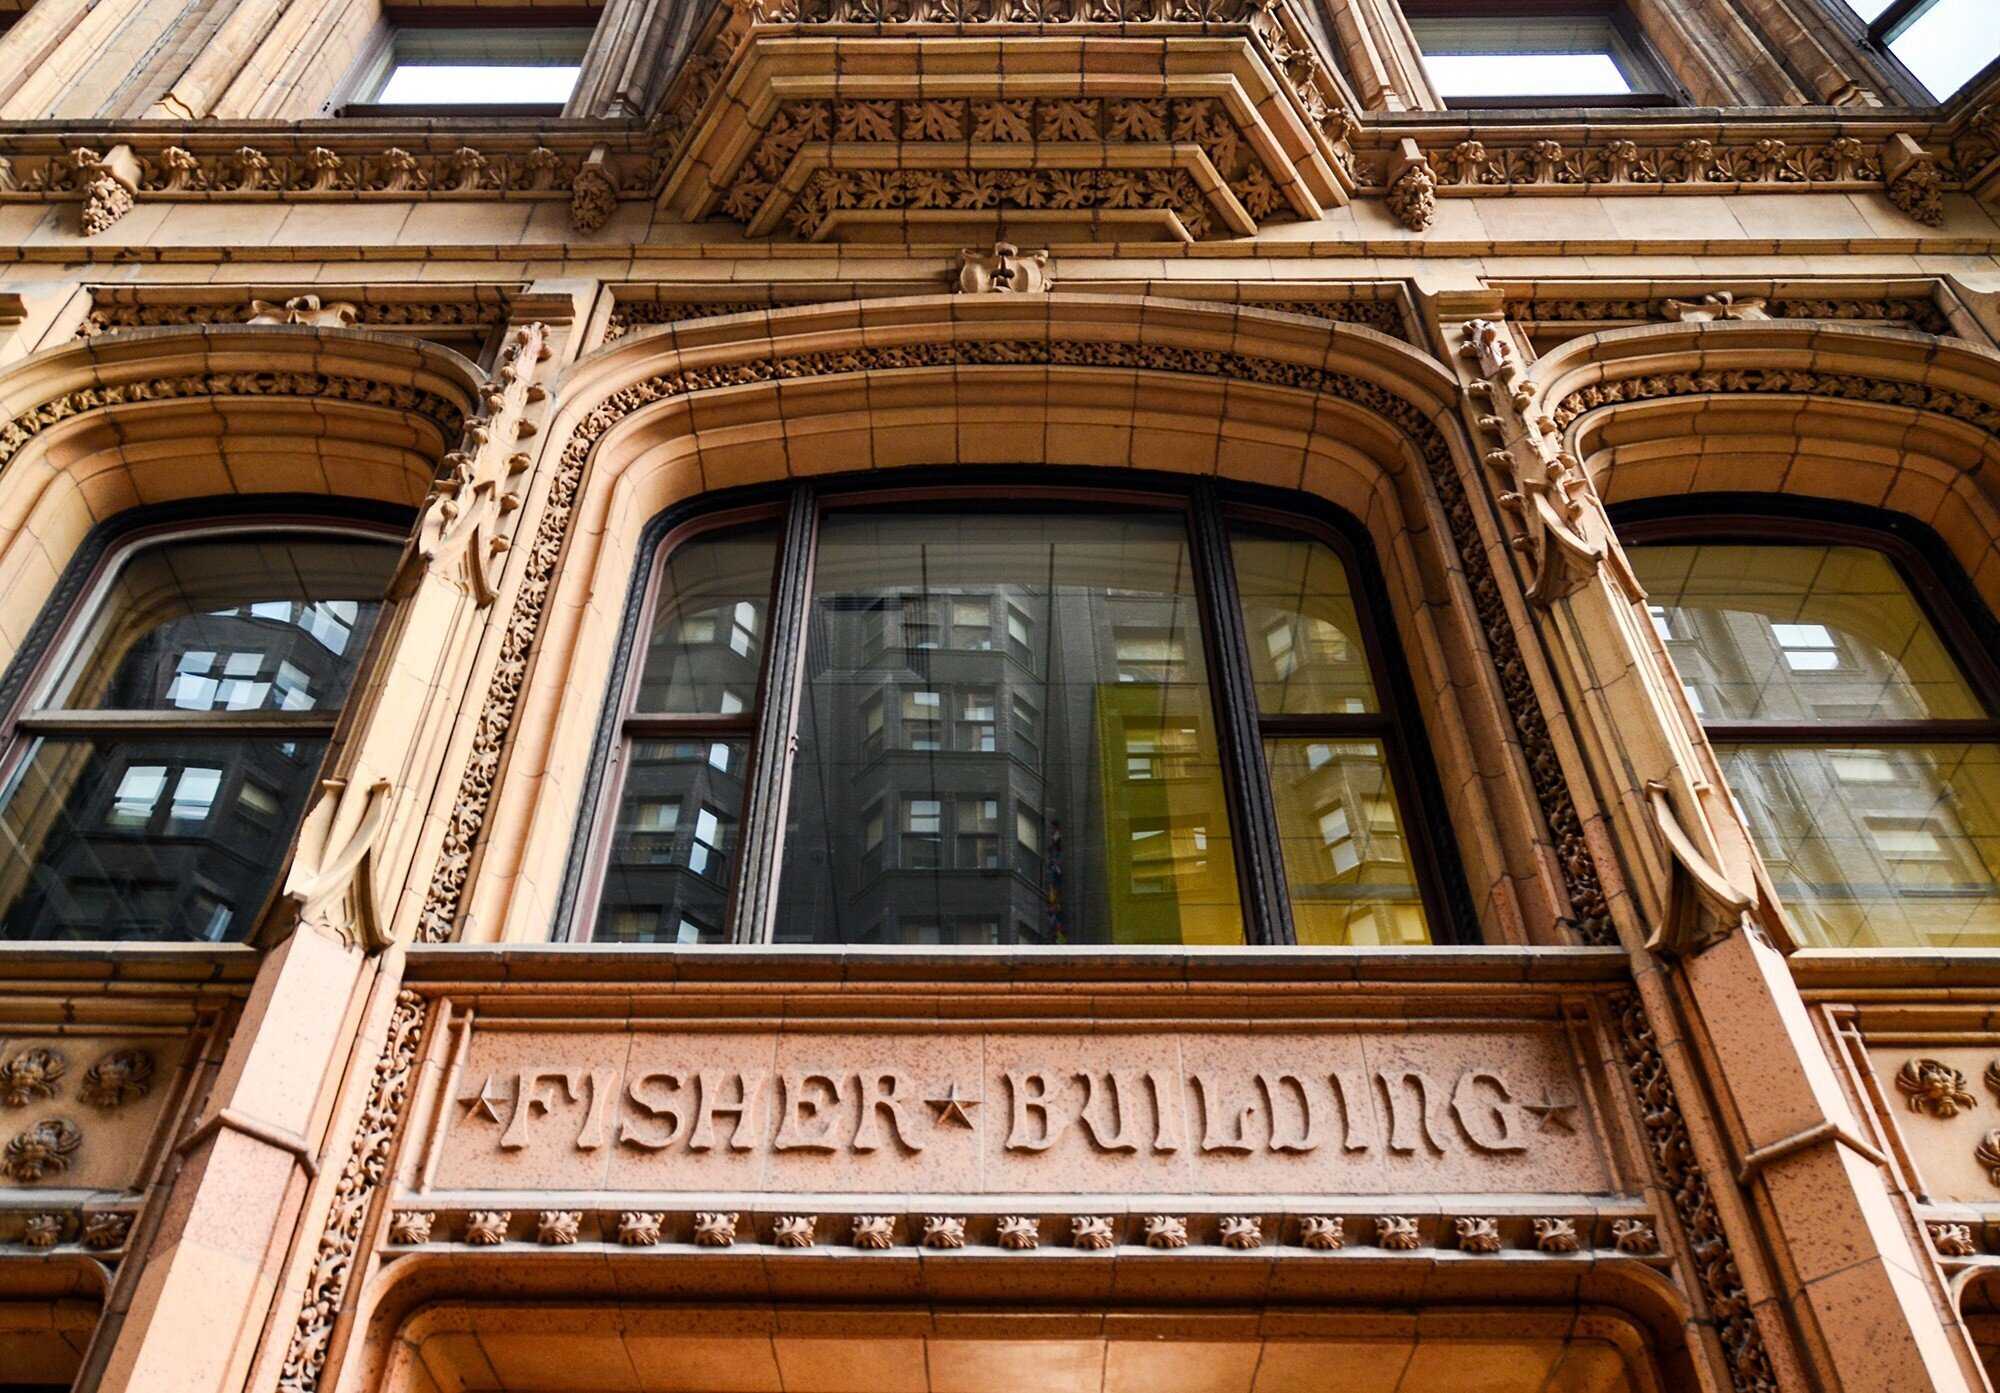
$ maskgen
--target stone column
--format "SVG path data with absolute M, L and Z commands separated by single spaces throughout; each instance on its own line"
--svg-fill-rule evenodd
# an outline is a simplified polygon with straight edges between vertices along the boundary
M 1583 828 L 1569 865 L 1587 864 L 1632 961 L 1635 989 L 1624 1009 L 1624 1052 L 1660 1172 L 1691 1256 L 1681 1275 L 1705 1309 L 1725 1382 L 1739 1390 L 1974 1390 L 1982 1383 L 1948 1335 L 1890 1197 L 1881 1157 L 1865 1142 L 1779 950 L 1785 932 L 1767 880 L 1722 787 L 1719 769 L 1685 702 L 1593 489 L 1545 417 L 1491 296 L 1439 297 L 1441 311 L 1496 316 L 1445 328 L 1461 355 L 1472 404 L 1467 413 L 1483 461 L 1471 483 L 1483 533 L 1568 790 Z

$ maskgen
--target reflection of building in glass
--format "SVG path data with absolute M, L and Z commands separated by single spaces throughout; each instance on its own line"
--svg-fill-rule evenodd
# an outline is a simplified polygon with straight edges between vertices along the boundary
M 1892 563 L 1880 552 L 1853 546 L 1647 546 L 1632 552 L 1652 595 L 1651 620 L 1681 674 L 1690 706 L 1708 725 L 1730 787 L 1793 920 L 1810 940 L 1844 946 L 2000 943 L 2000 746 L 1926 737 L 1926 722 L 1982 717 L 1983 706 Z
M 821 587 L 814 598 L 777 934 L 788 941 L 995 943 L 1240 941 L 1242 930 L 1194 599 L 1179 521 L 1022 518 L 953 519 L 935 547 L 922 541 L 935 516 L 857 521 L 851 551 L 835 518 L 820 542 Z M 1095 539 L 1132 564 L 1127 569 L 1091 558 Z
M 21 741 L 1 817 L 0 894 L 7 938 L 233 939 L 248 932 L 284 858 L 284 848 L 309 800 L 333 714 L 343 700 L 377 614 L 395 549 L 380 543 L 221 539 L 161 543 L 133 553 L 108 586 L 94 624 L 40 714 L 46 732 Z M 62 712 L 159 713 L 147 727 L 108 737 L 61 730 Z M 293 720 L 233 738 L 215 733 L 254 714 Z

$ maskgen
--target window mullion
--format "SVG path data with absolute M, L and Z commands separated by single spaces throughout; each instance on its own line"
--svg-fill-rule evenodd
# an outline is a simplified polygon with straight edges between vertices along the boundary
M 817 498 L 810 484 L 797 484 L 789 496 L 772 603 L 764 688 L 757 712 L 729 923 L 733 942 L 764 942 L 770 937 L 780 870 L 779 855 L 784 833 L 784 813 L 805 655 Z
M 1273 944 L 1295 943 L 1289 892 L 1281 860 L 1278 821 L 1262 748 L 1247 636 L 1238 597 L 1234 563 L 1213 485 L 1205 480 L 1196 487 L 1191 514 L 1195 565 L 1213 658 L 1211 685 L 1216 706 L 1220 756 L 1237 823 L 1233 839 L 1252 941 Z

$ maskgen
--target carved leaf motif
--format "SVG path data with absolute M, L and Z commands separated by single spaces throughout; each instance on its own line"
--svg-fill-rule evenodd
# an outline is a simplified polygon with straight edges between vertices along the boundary
M 85 1246 L 94 1250 L 114 1249 L 123 1245 L 132 1226 L 132 1215 L 111 1211 L 100 1211 L 86 1215 L 81 1239 Z
M 853 1245 L 858 1248 L 876 1250 L 886 1250 L 894 1245 L 894 1220 L 892 1216 L 870 1215 L 856 1215 L 852 1225 Z
M 1467 1252 L 1486 1254 L 1499 1252 L 1503 1244 L 1496 1219 L 1485 1217 L 1460 1217 L 1453 1222 L 1460 1249 Z
M 1004 1216 L 998 1226 L 998 1239 L 1003 1248 L 1018 1251 L 1032 1250 L 1039 1246 L 1039 1225 L 1034 1219 L 1026 1216 Z
M 949 1250 L 963 1248 L 965 1243 L 965 1219 L 953 1216 L 931 1216 L 926 1218 L 923 1228 L 923 1246 L 927 1248 Z
M 1261 1247 L 1263 1242 L 1261 1221 L 1252 1216 L 1227 1216 L 1222 1219 L 1219 1226 L 1220 1239 L 1224 1247 L 1236 1250 L 1247 1250 Z
M 808 1248 L 814 1245 L 817 1216 L 809 1215 L 778 1216 L 773 1225 L 774 1243 L 780 1248 Z
M 1422 1246 L 1422 1239 L 1415 1219 L 1407 1216 L 1380 1216 L 1376 1220 L 1378 1246 L 1386 1249 L 1404 1251 L 1414 1250 Z
M 617 1234 L 618 1241 L 621 1245 L 639 1247 L 655 1246 L 660 1242 L 664 1218 L 662 1213 L 625 1211 L 619 1215 Z
M 29 1248 L 50 1248 L 60 1243 L 64 1227 L 64 1216 L 54 1213 L 30 1214 L 25 1220 L 22 1241 Z
M 1179 1249 L 1187 1246 L 1188 1236 L 1185 1219 L 1177 1216 L 1155 1215 L 1144 1220 L 1144 1232 L 1148 1246 L 1157 1249 Z
M 1574 1222 L 1564 1217 L 1535 1218 L 1533 1226 L 1538 1248 L 1546 1253 L 1574 1253 L 1581 1248 L 1581 1240 Z
M 1306 1248 L 1321 1251 L 1339 1250 L 1345 1244 L 1344 1221 L 1338 1216 L 1307 1216 L 1301 1220 L 1301 1243 Z
M 391 1241 L 401 1244 L 424 1244 L 430 1241 L 435 1215 L 432 1211 L 399 1211 L 392 1215 L 391 1226 Z
M 1641 1219 L 1619 1219 L 1612 1222 L 1611 1229 L 1617 1250 L 1628 1255 L 1644 1256 L 1656 1253 L 1659 1248 L 1658 1237 L 1652 1225 Z
M 466 1217 L 465 1242 L 477 1246 L 498 1246 L 506 1241 L 511 1215 L 508 1211 L 474 1211 Z
M 1087 1250 L 1104 1250 L 1114 1246 L 1115 1240 L 1111 1219 L 1106 1216 L 1074 1216 L 1071 1221 L 1072 1243 L 1074 1247 Z
M 737 1215 L 733 1212 L 700 1212 L 695 1215 L 694 1232 L 696 1245 L 704 1247 L 730 1247 L 735 1243 L 737 1231 Z
M 976 101 L 972 104 L 973 116 L 972 139 L 989 142 L 1022 142 L 1032 139 L 1031 125 L 1033 102 L 1026 100 L 1005 100 L 1001 101 Z

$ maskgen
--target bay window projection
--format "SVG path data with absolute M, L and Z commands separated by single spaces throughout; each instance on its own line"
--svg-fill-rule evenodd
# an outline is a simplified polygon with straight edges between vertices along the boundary
M 1823 947 L 1891 948 L 2000 946 L 2000 725 L 1985 664 L 1933 618 L 1895 559 L 1878 547 L 1844 539 L 1822 543 L 1776 545 L 1717 541 L 1634 544 L 1628 552 L 1650 598 L 1655 629 L 1666 644 L 1795 929 L 1803 941 Z
M 86 607 L 79 630 L 57 651 L 53 674 L 37 685 L 11 730 L 0 802 L 0 932 L 7 940 L 118 939 L 222 941 L 240 939 L 253 928 L 314 788 L 330 734 L 372 631 L 399 549 L 393 542 L 368 536 L 262 530 L 145 542 L 123 552 Z
M 830 492 L 815 507 L 806 555 L 786 555 L 778 515 L 693 534 L 667 546 L 657 563 L 602 806 L 615 810 L 586 863 L 585 922 L 595 940 L 694 943 L 767 936 L 779 943 L 1065 944 L 1422 943 L 1431 938 L 1424 848 L 1412 841 L 1398 723 L 1380 700 L 1370 636 L 1341 554 L 1323 541 L 1220 508 L 1213 518 L 1229 565 L 1198 565 L 1189 503 L 1173 498 L 1114 510 L 1082 500 L 1033 508 L 951 498 L 886 506 Z M 1266 856 L 1288 887 L 1282 908 L 1245 902 L 1243 827 L 1277 827 Z M 779 751 L 755 747 L 765 692 L 797 686 L 793 738 Z M 780 792 L 785 818 L 761 848 L 738 837 L 757 784 Z M 774 868 L 775 903 L 742 909 L 732 903 L 744 856 Z M 773 596 L 792 593 L 799 608 L 794 651 L 767 651 Z M 1255 748 L 1227 743 L 1218 711 L 1243 709 Z M 1219 664 L 1217 644 L 1246 645 L 1247 662 Z

